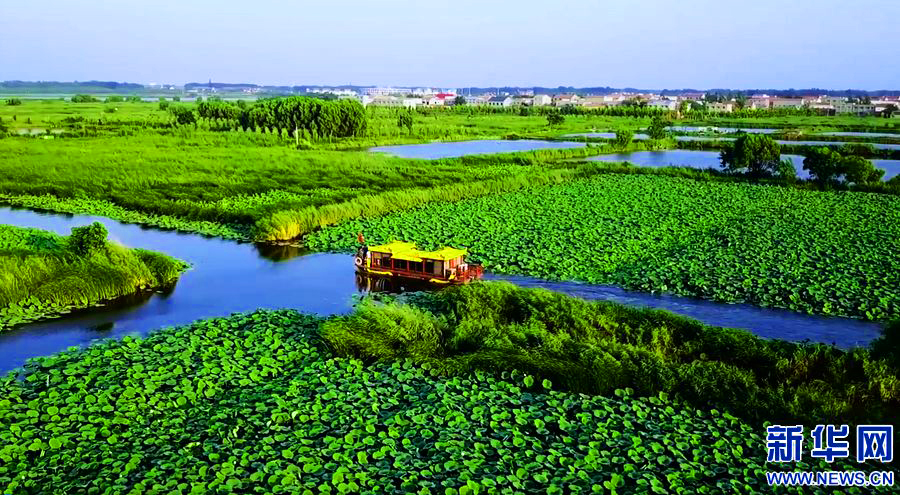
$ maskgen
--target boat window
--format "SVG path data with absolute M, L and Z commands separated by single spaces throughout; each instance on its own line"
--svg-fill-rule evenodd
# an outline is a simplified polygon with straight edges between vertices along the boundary
M 394 267 L 395 269 L 406 270 L 407 268 L 407 261 L 405 260 L 394 260 Z
M 423 268 L 423 263 L 421 262 L 415 262 L 411 261 L 410 263 L 409 261 L 409 270 L 412 271 L 417 272 L 421 272 Z
M 431 274 L 435 273 L 435 265 L 434 261 L 430 260 L 426 260 L 424 263 L 424 271 Z

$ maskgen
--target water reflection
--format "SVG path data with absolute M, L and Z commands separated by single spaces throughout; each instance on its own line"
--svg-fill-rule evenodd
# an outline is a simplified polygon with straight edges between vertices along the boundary
M 255 243 L 254 246 L 261 257 L 276 262 L 287 261 L 312 252 L 301 245 L 297 243 L 283 243 L 277 244 L 259 243 Z

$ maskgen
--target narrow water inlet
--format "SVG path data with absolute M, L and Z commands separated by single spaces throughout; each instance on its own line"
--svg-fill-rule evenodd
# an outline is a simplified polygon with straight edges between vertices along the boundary
M 366 292 L 367 288 L 358 285 L 351 255 L 325 253 L 308 253 L 295 245 L 255 245 L 119 222 L 100 217 L 46 213 L 0 206 L 0 223 L 48 230 L 67 235 L 71 228 L 99 221 L 107 227 L 110 239 L 127 246 L 159 251 L 191 263 L 192 267 L 173 287 L 147 295 L 45 321 L 23 325 L 0 335 L 0 371 L 7 371 L 23 365 L 28 358 L 47 355 L 100 338 L 141 335 L 158 328 L 187 324 L 193 321 L 263 308 L 289 308 L 320 315 L 343 314 L 352 311 L 353 295 Z M 845 318 L 831 318 L 741 304 L 732 305 L 684 297 L 626 291 L 620 288 L 568 282 L 555 282 L 526 277 L 487 275 L 486 280 L 506 280 L 521 286 L 544 288 L 587 299 L 600 299 L 667 310 L 713 325 L 746 329 L 766 338 L 781 338 L 795 341 L 808 340 L 835 344 L 841 347 L 865 345 L 880 334 L 880 324 Z

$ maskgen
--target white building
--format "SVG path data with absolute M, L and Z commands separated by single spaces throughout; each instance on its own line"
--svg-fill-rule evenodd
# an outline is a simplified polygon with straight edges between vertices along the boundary
M 561 95 L 556 95 L 552 98 L 552 102 L 554 106 L 576 105 L 580 98 L 575 94 L 559 94 Z
M 418 98 L 404 98 L 393 96 L 380 95 L 372 98 L 371 104 L 375 106 L 384 107 L 396 107 L 415 108 L 422 103 L 422 100 Z
M 658 108 L 667 110 L 674 111 L 678 109 L 678 102 L 674 100 L 664 99 L 657 100 L 652 100 L 648 101 L 647 106 L 653 108 Z
M 494 107 L 508 107 L 512 105 L 512 98 L 508 96 L 497 96 L 490 98 L 487 102 L 488 105 Z
M 731 113 L 733 110 L 733 103 L 727 103 L 711 102 L 706 105 L 707 109 L 712 112 L 727 113 Z
M 875 112 L 875 104 L 850 103 L 845 101 L 833 105 L 837 114 L 852 114 L 861 116 L 866 115 L 873 115 Z
M 546 106 L 551 104 L 552 100 L 550 96 L 545 94 L 538 94 L 534 95 L 533 102 L 533 106 Z
M 446 100 L 433 95 L 429 95 L 421 99 L 422 105 L 425 106 L 444 106 Z
M 771 108 L 775 109 L 784 108 L 801 108 L 805 105 L 801 98 L 773 98 L 771 101 Z

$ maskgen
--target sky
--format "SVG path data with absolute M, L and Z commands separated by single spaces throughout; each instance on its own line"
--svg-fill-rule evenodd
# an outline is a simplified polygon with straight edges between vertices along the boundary
M 314 1 L 237 0 L 117 0 L 43 0 L 30 2 L 6 1 L 0 14 L 0 80 L 110 80 L 142 83 L 231 82 L 288 85 L 374 85 L 454 87 L 475 86 L 601 86 L 651 88 L 753 88 L 900 89 L 900 0 L 675 0 L 511 1 L 458 0 L 454 2 L 325 0 Z

